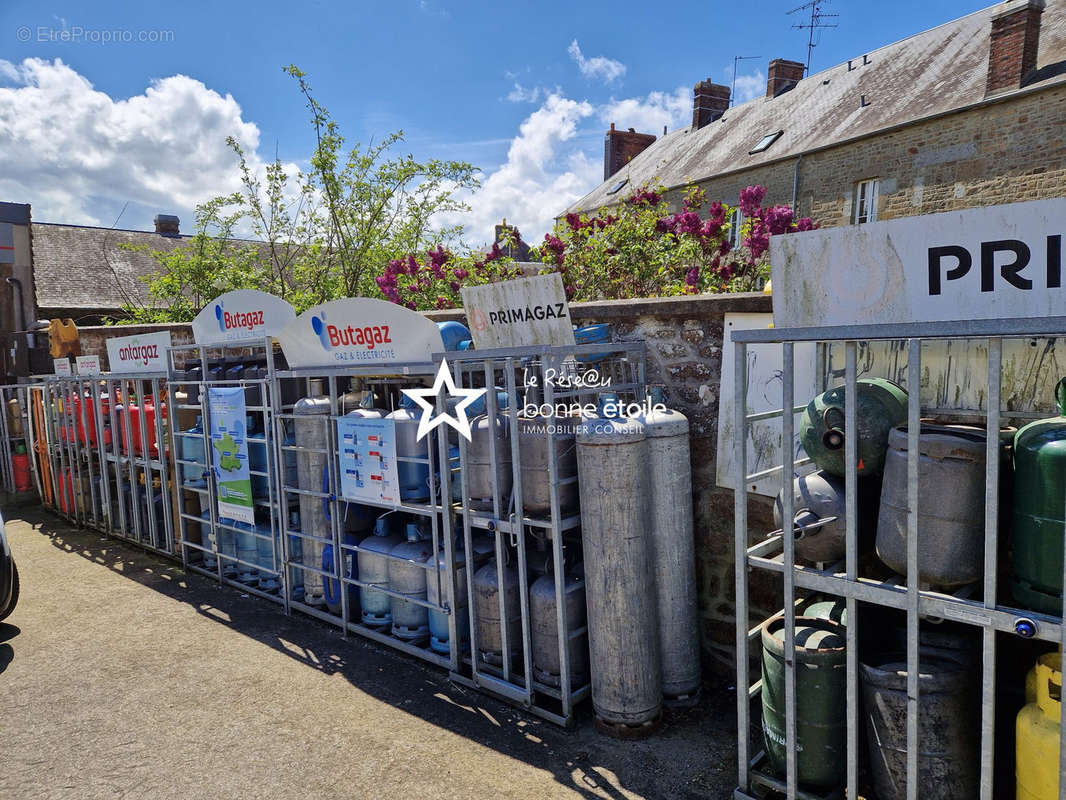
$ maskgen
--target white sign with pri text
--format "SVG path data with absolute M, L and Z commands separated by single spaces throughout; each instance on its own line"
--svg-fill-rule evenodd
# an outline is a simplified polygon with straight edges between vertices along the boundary
M 778 236 L 771 239 L 774 323 L 779 328 L 1002 319 L 1029 319 L 1066 315 L 1066 291 L 1063 287 L 1063 239 L 1066 234 L 1066 197 L 927 215 Z
M 71 363 L 67 357 L 61 358 L 53 359 L 54 367 L 54 374 L 61 376 L 68 376 L 72 375 Z
M 166 368 L 167 349 L 171 346 L 171 335 L 169 331 L 113 338 L 106 341 L 111 373 L 154 372 L 164 372 Z
M 575 339 L 562 278 L 557 272 L 484 285 L 462 287 L 461 293 L 474 346 L 478 349 L 487 349 L 541 345 L 552 346 L 574 346 Z
M 76 356 L 76 371 L 79 376 L 97 376 L 101 374 L 101 368 L 99 356 L 95 355 Z

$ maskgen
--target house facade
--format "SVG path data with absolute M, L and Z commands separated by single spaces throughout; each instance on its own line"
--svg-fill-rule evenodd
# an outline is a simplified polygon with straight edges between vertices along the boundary
M 755 184 L 767 187 L 766 204 L 787 204 L 826 227 L 1066 195 L 1066 0 L 1009 0 L 854 58 L 844 63 L 805 78 L 803 64 L 778 58 L 770 62 L 766 95 L 730 108 L 730 89 L 704 80 L 694 86 L 693 124 L 656 139 L 632 132 L 608 130 L 605 153 L 624 152 L 628 159 L 605 160 L 605 182 L 565 211 L 593 212 L 624 199 L 637 186 L 657 183 L 665 187 L 672 206 L 680 206 L 683 188 L 693 183 L 705 189 L 709 199 L 735 204 L 742 188 Z

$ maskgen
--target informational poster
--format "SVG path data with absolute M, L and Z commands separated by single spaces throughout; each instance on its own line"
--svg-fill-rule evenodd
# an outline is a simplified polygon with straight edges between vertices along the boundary
M 345 416 L 338 420 L 338 451 L 340 455 L 340 472 L 341 494 L 345 499 L 367 502 L 400 504 L 398 468 L 396 457 L 395 422 L 390 419 L 371 419 Z
M 246 428 L 247 413 L 244 390 L 239 387 L 210 388 L 208 392 L 208 407 L 210 419 L 211 459 L 216 483 L 219 516 L 242 522 L 254 523 L 254 512 Z
M 101 368 L 99 356 L 95 355 L 76 356 L 76 370 L 78 375 L 85 376 L 97 376 L 101 374 Z
M 70 376 L 72 373 L 71 363 L 67 357 L 61 358 L 53 359 L 54 369 L 54 374 L 62 376 Z

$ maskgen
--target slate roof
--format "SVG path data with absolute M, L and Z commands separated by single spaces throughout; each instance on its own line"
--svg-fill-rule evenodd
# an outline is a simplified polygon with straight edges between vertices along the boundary
M 729 172 L 747 169 L 972 105 L 985 100 L 991 19 L 1003 6 L 998 4 L 864 54 L 855 54 L 850 72 L 846 62 L 801 80 L 794 88 L 774 98 L 760 97 L 729 109 L 721 118 L 696 131 L 689 126 L 666 134 L 566 211 L 588 211 L 620 201 L 635 187 L 657 180 L 669 189 Z M 1023 89 L 995 94 L 997 98 L 1043 86 L 1066 83 L 1066 0 L 1048 0 L 1041 22 L 1037 69 Z M 748 155 L 761 138 L 780 130 L 784 134 L 764 152 Z M 625 177 L 630 180 L 624 189 L 613 195 L 608 191 Z M 865 95 L 869 105 L 860 108 L 860 96 Z
M 150 302 L 146 284 L 140 279 L 157 271 L 160 265 L 146 252 L 134 252 L 121 248 L 120 244 L 145 245 L 152 250 L 168 251 L 187 243 L 191 237 L 167 235 L 150 232 L 33 222 L 31 227 L 33 258 L 34 284 L 39 309 L 118 310 L 131 301 L 144 305 Z

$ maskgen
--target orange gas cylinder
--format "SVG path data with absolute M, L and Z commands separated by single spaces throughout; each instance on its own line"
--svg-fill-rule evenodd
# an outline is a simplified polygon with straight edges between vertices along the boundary
M 24 445 L 20 443 L 16 447 L 16 451 L 12 456 L 12 460 L 14 483 L 16 492 L 25 492 L 30 490 L 31 486 L 31 480 L 29 456 Z

